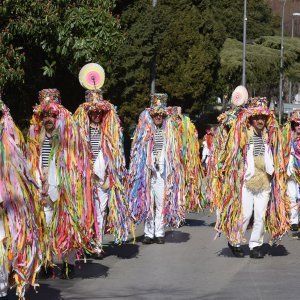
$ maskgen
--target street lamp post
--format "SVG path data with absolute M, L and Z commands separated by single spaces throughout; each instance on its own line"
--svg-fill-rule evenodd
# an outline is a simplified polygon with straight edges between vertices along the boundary
M 299 17 L 300 17 L 300 13 L 296 12 L 292 14 L 292 32 L 291 37 L 294 38 L 294 21 L 295 23 L 294 18 L 298 16 Z
M 300 16 L 300 13 L 296 13 L 298 12 L 292 14 L 292 27 L 291 38 L 294 38 L 294 21 L 295 23 L 294 19 L 295 17 Z M 291 104 L 292 100 L 292 82 L 290 79 L 289 86 L 289 101 Z
M 245 86 L 246 86 L 246 46 L 247 32 L 246 27 L 247 29 L 247 0 L 244 0 L 244 10 L 243 27 L 243 62 L 242 79 L 242 85 Z
M 284 46 L 284 15 L 286 0 L 281 0 L 281 2 L 283 2 L 282 10 L 281 35 L 281 45 L 280 64 L 280 73 L 279 92 L 279 124 L 281 124 L 282 114 L 282 109 L 283 91 L 283 64 Z
M 156 66 L 155 55 L 152 60 L 151 69 L 151 93 L 153 94 L 155 93 L 156 79 Z M 152 0 L 152 4 L 153 8 L 155 8 L 157 3 L 157 0 Z M 154 40 L 152 36 L 152 41 Z

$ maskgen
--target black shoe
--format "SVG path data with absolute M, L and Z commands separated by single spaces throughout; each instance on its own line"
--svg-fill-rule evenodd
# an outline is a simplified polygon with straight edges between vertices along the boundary
M 143 240 L 142 241 L 143 244 L 153 244 L 154 240 L 149 237 L 145 236 Z
M 0 297 L 0 300 L 8 300 L 8 296 L 2 296 L 4 297 Z
M 295 232 L 298 231 L 298 224 L 292 224 L 290 230 Z
M 164 237 L 156 237 L 155 242 L 158 244 L 164 244 L 165 242 L 165 241 Z
M 229 242 L 228 245 L 232 252 L 235 257 L 241 257 L 241 258 L 245 256 L 244 251 L 240 248 L 242 247 L 238 247 L 232 246 Z
M 261 250 L 261 247 L 260 246 L 256 246 L 258 247 L 254 247 L 251 251 L 250 249 L 250 258 L 251 258 L 257 259 L 264 258 L 264 256 Z
M 69 280 L 67 279 L 73 279 L 75 274 L 75 266 L 71 264 L 65 263 L 64 263 L 61 271 L 60 278 L 61 279 Z

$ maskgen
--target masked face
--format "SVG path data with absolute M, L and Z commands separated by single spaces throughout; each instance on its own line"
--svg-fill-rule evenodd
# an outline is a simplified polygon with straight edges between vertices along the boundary
M 155 114 L 152 116 L 155 126 L 160 127 L 162 126 L 164 118 L 164 116 L 160 114 Z
M 100 124 L 102 122 L 103 116 L 103 112 L 101 111 L 91 111 L 89 114 L 89 116 L 91 123 L 98 124 Z
M 265 128 L 267 121 L 267 117 L 264 115 L 258 115 L 251 117 L 250 122 L 251 120 L 251 124 L 257 133 L 261 133 L 264 128 Z
M 49 113 L 45 113 L 47 114 L 43 114 L 42 119 L 43 126 L 44 126 L 46 131 L 48 132 L 52 132 L 55 128 L 55 124 L 57 116 L 55 114 Z

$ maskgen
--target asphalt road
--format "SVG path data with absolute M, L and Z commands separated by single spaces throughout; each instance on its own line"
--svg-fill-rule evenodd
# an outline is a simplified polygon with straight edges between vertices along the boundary
M 246 258 L 234 258 L 227 246 L 226 240 L 223 235 L 215 240 L 214 222 L 215 218 L 208 212 L 188 214 L 186 225 L 174 231 L 168 230 L 166 234 L 166 243 L 162 245 L 143 245 L 141 241 L 143 230 L 143 226 L 138 227 L 136 244 L 129 243 L 121 246 L 109 244 L 106 250 L 106 257 L 102 260 L 77 261 L 76 276 L 73 280 L 64 281 L 58 278 L 40 281 L 40 286 L 37 294 L 31 289 L 27 294 L 26 299 L 34 300 L 39 299 L 47 300 L 68 299 L 76 300 L 81 299 L 91 300 L 98 299 L 201 299 L 205 300 L 220 299 L 252 299 L 300 299 L 299 290 L 300 262 L 299 258 L 300 246 L 299 238 L 290 234 L 284 237 L 280 245 L 271 247 L 268 243 L 268 236 L 266 236 L 263 248 L 266 254 L 264 259 L 257 260 L 249 258 L 249 250 L 247 246 L 243 246 L 246 253 Z M 9 294 L 9 299 L 16 299 L 12 290 Z M 106 236 L 107 243 L 111 240 L 111 236 Z

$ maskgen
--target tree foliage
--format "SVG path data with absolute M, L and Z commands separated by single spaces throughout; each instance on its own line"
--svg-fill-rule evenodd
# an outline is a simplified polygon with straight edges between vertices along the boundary
M 55 87 L 61 90 L 64 105 L 73 112 L 83 99 L 83 90 L 78 83 L 78 72 L 84 64 L 92 61 L 100 63 L 106 70 L 105 96 L 118 106 L 127 133 L 132 131 L 139 113 L 149 104 L 150 82 L 150 70 L 154 60 L 156 64 L 156 92 L 167 92 L 170 97 L 170 105 L 181 105 L 186 113 L 197 114 L 213 99 L 225 93 L 229 94 L 236 85 L 240 83 L 242 62 L 243 0 L 158 0 L 155 8 L 149 0 L 3 0 L 0 9 L 0 87 L 6 93 L 5 97 L 15 116 L 21 115 L 27 117 L 31 114 L 31 107 L 36 101 L 37 91 L 43 88 Z M 248 81 L 252 89 L 273 88 L 277 85 L 278 59 L 278 37 L 273 37 L 275 20 L 264 0 L 249 0 L 247 29 L 248 43 Z M 288 41 L 285 54 L 285 69 L 288 76 L 296 81 L 299 73 L 299 60 L 298 45 Z
M 121 95 L 120 110 L 127 126 L 132 128 L 140 111 L 149 104 L 148 100 L 150 91 L 150 71 L 152 62 L 156 61 L 156 91 L 167 92 L 170 97 L 170 105 L 181 105 L 185 111 L 193 114 L 198 112 L 209 102 L 211 98 L 222 93 L 228 86 L 227 79 L 219 72 L 220 66 L 220 53 L 226 38 L 242 40 L 243 24 L 243 0 L 234 1 L 220 0 L 216 1 L 212 0 L 159 0 L 154 9 L 150 0 L 142 0 L 138 1 L 126 1 L 119 4 L 121 8 L 121 27 L 125 35 L 125 40 L 123 44 L 116 52 L 114 59 L 112 76 L 115 80 L 111 82 L 110 91 L 116 97 Z M 249 0 L 248 5 L 248 39 L 254 39 L 264 35 L 273 35 L 272 14 L 270 9 L 263 0 Z M 232 74 L 231 76 L 241 77 L 241 72 Z M 241 53 L 236 53 L 242 57 Z
M 87 0 L 83 1 L 75 0 L 56 0 L 50 1 L 44 0 L 40 1 L 36 0 L 3 0 L 0 10 L 0 39 L 1 43 L 0 50 L 0 86 L 6 93 L 10 106 L 17 106 L 15 98 L 20 97 L 27 100 L 23 102 L 18 100 L 18 107 L 12 111 L 17 111 L 19 107 L 23 112 L 26 105 L 31 111 L 31 106 L 35 101 L 38 90 L 42 88 L 57 87 L 61 89 L 66 89 L 65 95 L 70 98 L 75 97 L 79 90 L 77 77 L 80 69 L 87 62 L 99 62 L 108 70 L 114 50 L 122 40 L 122 36 L 119 26 L 119 21 L 112 13 L 115 6 L 115 0 Z M 78 98 L 74 106 L 78 105 L 80 100 Z M 82 93 L 81 102 L 83 97 Z
M 278 36 L 266 36 L 257 39 L 251 44 L 247 44 L 247 76 L 248 88 L 251 94 L 258 93 L 268 96 L 273 96 L 272 93 L 277 92 L 277 88 L 279 83 L 280 61 L 280 56 L 281 38 Z M 228 92 L 234 89 L 234 87 L 240 84 L 240 79 L 242 71 L 242 43 L 234 39 L 227 39 L 224 44 L 221 54 L 221 67 L 219 71 L 220 78 L 223 82 L 227 81 Z M 285 38 L 284 65 L 286 79 L 295 80 L 299 80 L 300 46 L 300 39 Z

